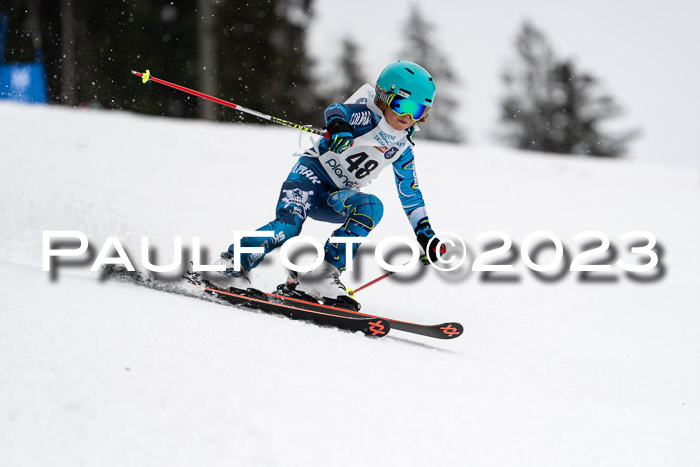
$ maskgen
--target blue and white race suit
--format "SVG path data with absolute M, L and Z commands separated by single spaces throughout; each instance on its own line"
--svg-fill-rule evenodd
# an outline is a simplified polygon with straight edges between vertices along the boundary
M 266 254 L 301 232 L 303 222 L 309 217 L 322 221 L 342 224 L 330 235 L 334 237 L 365 237 L 377 226 L 383 214 L 383 206 L 377 196 L 360 192 L 361 187 L 368 185 L 389 165 L 393 167 L 398 194 L 404 210 L 414 230 L 428 220 L 425 204 L 416 178 L 411 130 L 399 131 L 390 126 L 374 102 L 374 89 L 366 84 L 343 104 L 333 104 L 325 110 L 326 123 L 337 116 L 351 125 L 355 143 L 340 155 L 328 150 L 329 139 L 321 139 L 303 153 L 293 167 L 282 186 L 276 209 L 275 219 L 256 230 L 273 232 L 272 238 L 246 237 L 241 242 L 242 247 L 263 247 L 264 254 L 241 254 L 241 264 L 248 270 L 257 266 Z M 341 270 L 345 270 L 345 256 L 338 244 L 325 243 L 325 260 L 333 264 Z M 353 258 L 359 245 L 354 243 L 352 250 Z M 233 254 L 233 244 L 228 249 Z

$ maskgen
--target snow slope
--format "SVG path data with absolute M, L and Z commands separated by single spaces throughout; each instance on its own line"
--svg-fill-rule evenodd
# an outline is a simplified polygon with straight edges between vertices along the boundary
M 418 141 L 418 170 L 434 227 L 461 235 L 472 253 L 484 247 L 473 236 L 487 230 L 504 230 L 518 246 L 531 231 L 552 230 L 573 255 L 580 251 L 572 236 L 592 228 L 607 233 L 621 258 L 631 258 L 619 235 L 638 228 L 654 233 L 662 247 L 662 278 L 637 282 L 615 268 L 607 281 L 585 281 L 565 271 L 557 281 L 539 280 L 515 257 L 516 281 L 488 281 L 464 267 L 451 275 L 425 269 L 418 277 L 389 279 L 359 294 L 364 310 L 399 319 L 430 323 L 452 320 L 463 322 L 467 333 L 455 341 L 437 341 L 398 332 L 380 340 L 98 279 L 85 263 L 59 269 L 56 281 L 41 269 L 41 232 L 47 230 L 84 231 L 97 251 L 108 236 L 118 236 L 133 259 L 139 257 L 139 237 L 149 236 L 163 264 L 172 257 L 172 237 L 181 236 L 186 246 L 197 235 L 212 255 L 228 245 L 233 230 L 254 229 L 271 219 L 280 184 L 295 160 L 289 156 L 298 146 L 298 135 L 290 129 L 150 118 L 122 113 L 0 103 L 0 201 L 0 465 L 380 465 L 561 466 L 696 466 L 700 460 L 700 320 L 699 173 L 630 163 L 524 154 L 502 148 L 447 145 Z M 385 216 L 373 236 L 376 242 L 391 235 L 411 235 L 387 172 L 371 188 L 385 203 Z M 356 274 L 346 274 L 346 285 L 357 286 L 381 274 L 370 254 L 362 254 Z M 278 257 L 272 255 L 256 273 L 258 284 L 270 288 L 284 276 Z M 302 233 L 324 239 L 333 227 L 309 220 Z

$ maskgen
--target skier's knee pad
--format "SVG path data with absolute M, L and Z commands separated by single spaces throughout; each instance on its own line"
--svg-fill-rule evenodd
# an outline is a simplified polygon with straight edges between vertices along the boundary
M 343 228 L 348 230 L 351 235 L 362 236 L 368 235 L 370 231 L 376 227 L 383 216 L 383 205 L 379 198 L 374 195 L 362 193 L 358 193 L 348 198 L 345 203 L 348 207 L 348 218 Z
M 380 200 L 376 196 L 362 193 L 356 193 L 346 199 L 345 204 L 348 210 L 348 216 L 346 220 L 340 228 L 333 232 L 333 237 L 366 237 L 377 226 L 383 215 L 383 206 Z M 328 241 L 325 246 L 325 260 L 344 271 L 346 264 L 346 257 L 341 251 L 339 244 L 335 244 Z M 354 257 L 360 244 L 352 244 L 351 255 Z
M 384 214 L 384 206 L 378 197 L 364 193 L 358 193 L 349 198 L 347 203 L 350 207 L 348 219 L 355 223 L 360 224 L 367 229 L 367 233 L 376 227 Z

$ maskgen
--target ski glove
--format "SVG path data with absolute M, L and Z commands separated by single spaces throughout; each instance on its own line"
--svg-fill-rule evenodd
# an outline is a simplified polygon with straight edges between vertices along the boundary
M 423 249 L 431 263 L 437 262 L 438 258 L 446 253 L 447 249 L 445 245 L 440 243 L 440 239 L 435 236 L 435 233 L 430 224 L 426 221 L 416 227 L 415 231 L 418 242 Z M 440 245 L 439 252 L 437 248 Z
M 345 121 L 340 118 L 336 117 L 327 125 L 327 129 L 329 141 L 329 150 L 335 153 L 340 154 L 350 147 L 354 144 L 354 137 L 352 131 L 352 127 Z

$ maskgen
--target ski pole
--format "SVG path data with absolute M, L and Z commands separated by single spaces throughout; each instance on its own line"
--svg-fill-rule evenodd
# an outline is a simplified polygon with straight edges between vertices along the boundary
M 346 293 L 352 298 L 354 298 L 355 294 L 360 291 L 388 277 L 394 274 L 396 272 L 390 271 L 357 288 L 358 289 L 347 288 Z M 427 256 L 422 256 L 420 259 L 423 264 L 428 265 Z
M 281 125 L 289 127 L 306 132 L 321 136 L 326 136 L 326 131 L 319 129 L 291 122 L 250 109 L 203 93 L 198 91 L 151 76 L 149 69 L 144 73 L 137 72 L 132 70 L 131 73 L 142 78 L 143 84 L 152 81 L 193 95 L 255 116 L 262 119 Z

